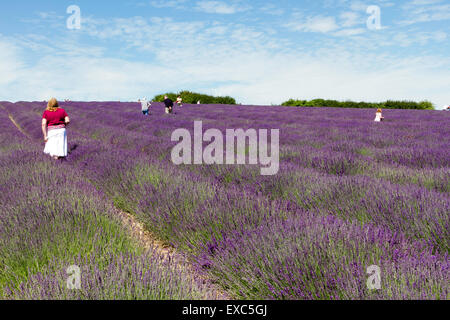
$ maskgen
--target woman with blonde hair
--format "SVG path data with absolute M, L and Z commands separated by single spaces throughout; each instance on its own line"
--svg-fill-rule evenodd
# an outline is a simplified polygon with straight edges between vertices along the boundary
M 376 113 L 376 117 L 374 121 L 376 122 L 380 122 L 384 120 L 384 117 L 382 115 L 382 109 L 378 109 Z
M 67 138 L 66 127 L 70 122 L 69 117 L 64 109 L 60 108 L 56 99 L 54 97 L 48 101 L 47 107 L 43 114 L 42 123 L 42 131 L 44 136 L 45 146 L 44 153 L 48 154 L 56 160 L 67 156 Z

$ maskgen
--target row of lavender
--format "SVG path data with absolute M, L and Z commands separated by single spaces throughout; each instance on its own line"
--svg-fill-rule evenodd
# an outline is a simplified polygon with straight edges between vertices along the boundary
M 0 299 L 198 299 L 211 297 L 208 288 L 192 280 L 191 276 L 173 261 L 169 261 L 156 251 L 143 252 L 122 225 L 110 200 L 83 177 L 76 168 L 48 161 L 42 152 L 42 144 L 21 134 L 8 117 L 4 109 L 0 107 L 0 226 Z M 81 271 L 81 290 L 72 290 L 66 285 L 71 274 L 66 272 L 69 266 L 78 266 Z M 13 105 L 1 102 L 9 111 Z M 27 122 L 21 119 L 21 123 L 26 131 Z
M 193 106 L 179 110 L 175 118 L 162 117 L 159 112 L 148 118 L 136 116 L 137 105 L 108 103 L 103 106 L 99 104 L 68 105 L 67 109 L 76 120 L 71 130 L 73 151 L 66 165 L 81 167 L 94 184 L 113 198 L 116 206 L 134 213 L 153 231 L 163 239 L 190 253 L 198 264 L 238 298 L 446 298 L 448 294 L 448 195 L 445 188 L 433 191 L 423 188 L 420 181 L 404 179 L 401 186 L 373 177 L 352 172 L 353 176 L 345 176 L 346 172 L 329 172 L 301 161 L 302 153 L 306 153 L 305 146 L 324 147 L 338 137 L 348 137 L 352 129 L 344 122 L 357 123 L 362 130 L 373 124 L 352 113 L 327 115 L 318 119 L 305 112 L 298 114 L 281 114 L 282 109 L 238 109 L 227 107 L 208 109 Z M 283 162 L 280 174 L 274 178 L 261 178 L 252 167 L 173 167 L 168 158 L 171 146 L 169 133 L 176 127 L 191 127 L 194 119 L 202 119 L 207 127 L 274 127 L 282 125 L 282 150 L 296 150 L 297 155 Z M 12 108 L 19 119 L 24 110 L 35 112 L 18 120 L 37 140 L 40 134 L 34 127 L 43 106 L 26 104 Z M 382 266 L 384 291 L 370 294 L 365 286 L 365 268 L 373 263 Z M 448 168 L 438 146 L 429 145 L 435 152 L 435 160 L 427 164 L 427 170 L 439 170 L 448 175 Z M 358 147 L 375 147 L 381 149 L 380 140 L 370 135 L 356 136 L 352 137 Z M 392 165 L 374 158 L 366 157 L 367 161 L 386 166 Z M 388 136 L 385 131 L 394 129 L 388 126 L 376 131 L 377 135 Z M 433 126 L 430 135 L 434 136 L 446 129 Z M 336 141 L 335 148 L 352 145 Z M 422 170 L 412 164 L 409 172 Z M 430 113 L 428 123 L 434 123 L 434 115 Z M 435 144 L 449 143 L 441 137 Z M 419 134 L 417 126 L 408 134 Z M 387 137 L 383 143 L 393 143 Z
M 88 131 L 95 137 L 100 136 L 114 144 L 117 139 L 117 132 L 127 132 L 129 138 L 123 143 L 134 146 L 146 144 L 143 138 L 161 141 L 161 137 L 166 136 L 165 146 L 167 149 L 167 138 L 175 127 L 192 128 L 194 120 L 203 120 L 205 129 L 211 127 L 223 130 L 227 128 L 281 128 L 281 153 L 282 161 L 302 168 L 306 167 L 335 175 L 362 174 L 387 180 L 397 184 L 416 184 L 432 190 L 450 192 L 448 161 L 449 155 L 448 141 L 441 138 L 449 135 L 448 119 L 432 111 L 421 114 L 414 111 L 390 111 L 390 119 L 381 126 L 373 123 L 371 110 L 325 110 L 321 113 L 316 110 L 254 107 L 233 107 L 209 106 L 207 113 L 204 107 L 187 106 L 188 110 L 180 108 L 175 119 L 168 119 L 161 116 L 162 109 L 159 105 L 153 108 L 151 118 L 155 121 L 145 121 L 145 119 L 136 119 L 136 105 L 123 106 L 112 103 L 104 105 L 100 104 L 92 108 L 87 106 L 82 115 L 95 118 L 100 113 L 107 115 L 95 120 L 101 123 L 101 127 Z
M 365 174 L 341 175 L 324 173 L 322 170 L 299 163 L 294 158 L 289 161 L 282 161 L 281 173 L 275 177 L 264 178 L 259 176 L 257 168 L 195 166 L 182 168 L 189 174 L 194 172 L 199 175 L 208 177 L 208 184 L 211 180 L 215 183 L 240 186 L 242 190 L 274 199 L 290 200 L 295 205 L 304 209 L 314 209 L 326 214 L 337 214 L 346 219 L 354 219 L 362 221 L 370 221 L 377 225 L 384 225 L 394 231 L 402 231 L 414 238 L 429 240 L 435 248 L 441 248 L 443 252 L 448 252 L 448 194 L 431 191 L 417 184 L 407 184 L 399 185 Z M 136 119 L 135 110 L 109 104 L 105 109 L 98 107 L 93 112 L 104 112 L 99 125 L 82 120 L 78 125 L 81 131 L 97 135 L 107 142 L 123 147 L 131 147 L 136 154 L 146 154 L 150 158 L 157 157 L 170 164 L 169 153 L 173 145 L 170 141 L 170 134 L 175 128 L 184 127 L 190 128 L 194 119 L 200 119 L 204 109 L 180 109 L 176 119 L 153 115 L 152 122 L 144 117 Z M 233 123 L 235 127 L 248 126 L 248 118 L 257 118 L 250 124 L 259 127 L 264 126 L 252 111 L 244 115 L 245 122 L 235 118 L 242 115 L 228 112 L 228 117 L 216 116 L 221 121 L 212 122 L 210 118 L 205 126 L 216 126 L 223 130 L 228 126 L 222 122 Z M 432 128 L 430 135 L 436 136 L 435 147 L 427 137 L 425 147 L 436 149 L 443 148 L 437 162 L 445 163 L 448 146 L 445 139 L 437 139 L 434 122 L 437 120 L 432 112 L 427 126 Z M 299 159 L 304 154 L 310 154 L 310 150 L 298 145 L 295 139 L 287 137 L 281 140 L 282 150 L 296 146 Z M 449 167 L 434 168 L 442 173 L 440 181 L 449 188 Z M 344 129 L 321 140 L 324 145 L 330 140 L 349 131 L 345 125 Z M 82 119 L 95 119 L 95 115 L 84 109 L 78 116 Z M 351 159 L 354 155 L 349 151 L 342 155 L 342 159 Z M 376 135 L 384 135 L 385 131 L 391 132 L 392 128 L 379 129 Z M 325 163 L 329 160 L 326 153 L 320 155 L 320 160 Z M 341 119 L 334 115 L 337 122 L 344 122 L 348 115 L 344 114 Z M 267 115 L 267 111 L 260 118 L 267 117 L 282 122 L 274 116 Z M 322 127 L 321 120 L 310 120 L 318 127 Z M 272 128 L 276 126 L 276 122 L 267 122 L 266 127 Z M 296 114 L 292 114 L 287 118 L 292 122 Z M 374 161 L 370 158 L 365 158 L 366 162 Z M 444 134 L 447 128 L 441 128 Z M 333 144 L 339 147 L 339 141 Z M 415 127 L 416 134 L 421 134 Z M 214 110 L 221 110 L 216 106 Z M 118 170 L 121 174 L 125 170 Z M 353 119 L 353 114 L 348 118 Z

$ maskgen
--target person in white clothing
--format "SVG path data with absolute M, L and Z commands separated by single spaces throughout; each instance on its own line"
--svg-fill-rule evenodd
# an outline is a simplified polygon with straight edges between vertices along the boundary
M 181 96 L 178 96 L 176 102 L 179 107 L 180 107 L 184 106 L 182 104 L 182 100 Z
M 70 122 L 70 118 L 64 109 L 60 108 L 56 99 L 53 98 L 48 101 L 47 107 L 42 116 L 42 131 L 45 144 L 44 153 L 49 155 L 56 160 L 58 159 L 67 157 L 68 152 L 67 149 L 67 138 L 66 127 Z
M 382 114 L 382 109 L 378 109 L 376 113 L 376 117 L 374 121 L 376 122 L 380 122 L 384 120 L 384 118 Z
M 143 99 L 137 100 L 141 103 L 142 111 L 143 115 L 148 115 L 149 113 L 149 106 L 151 105 L 147 100 L 145 97 Z

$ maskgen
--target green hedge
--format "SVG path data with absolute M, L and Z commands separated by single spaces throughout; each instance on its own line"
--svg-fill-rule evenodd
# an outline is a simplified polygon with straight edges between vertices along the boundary
M 222 97 L 216 97 L 203 94 L 186 91 L 182 91 L 177 94 L 173 93 L 161 94 L 154 97 L 152 101 L 158 102 L 162 102 L 164 100 L 164 96 L 166 95 L 175 102 L 178 96 L 181 96 L 183 100 L 183 103 L 192 104 L 197 104 L 198 100 L 203 104 L 226 104 L 235 105 L 237 101 L 233 98 L 228 96 Z
M 434 110 L 434 107 L 432 103 L 428 101 L 417 102 L 411 101 L 395 101 L 389 100 L 385 102 L 377 103 L 346 101 L 327 100 L 321 99 L 315 99 L 310 101 L 306 100 L 299 100 L 291 99 L 281 104 L 284 106 L 311 107 L 326 107 L 349 108 L 371 108 L 394 109 L 407 109 L 430 110 Z

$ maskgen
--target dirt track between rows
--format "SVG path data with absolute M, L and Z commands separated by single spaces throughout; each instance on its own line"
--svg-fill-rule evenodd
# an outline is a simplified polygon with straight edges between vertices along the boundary
M 14 119 L 11 114 L 9 114 L 7 110 L 1 105 L 0 104 L 0 108 L 2 108 L 8 115 L 8 117 L 13 124 L 19 131 L 20 132 L 29 139 L 32 140 L 31 138 L 21 127 Z
M 230 300 L 231 298 L 228 294 L 219 288 L 206 277 L 198 272 L 187 259 L 186 257 L 179 253 L 172 247 L 166 245 L 160 241 L 148 231 L 145 228 L 133 215 L 119 210 L 117 210 L 118 214 L 126 228 L 130 231 L 131 235 L 147 250 L 154 250 L 163 256 L 166 261 L 169 260 L 177 264 L 180 270 L 187 271 L 186 273 L 190 275 L 190 279 L 187 279 L 194 282 L 199 280 L 203 284 L 208 286 L 209 290 L 213 296 L 213 299 L 218 300 Z

